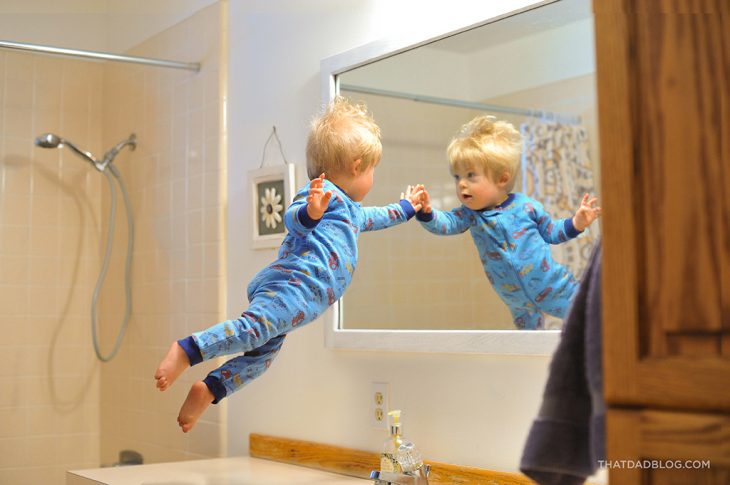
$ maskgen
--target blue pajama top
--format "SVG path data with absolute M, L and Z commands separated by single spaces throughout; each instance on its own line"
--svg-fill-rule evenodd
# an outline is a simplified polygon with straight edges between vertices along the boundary
M 284 336 L 293 329 L 313 321 L 340 298 L 350 283 L 357 264 L 358 251 L 356 242 L 360 232 L 382 229 L 405 222 L 416 214 L 412 206 L 407 200 L 381 207 L 363 207 L 330 181 L 324 180 L 322 189 L 333 193 L 322 219 L 312 220 L 306 212 L 310 183 L 301 189 L 285 212 L 284 222 L 288 231 L 278 253 L 278 259 L 256 274 L 248 286 L 249 307 L 236 320 L 227 320 L 179 341 L 192 365 L 219 356 L 243 352 L 244 355 L 231 359 L 209 374 L 204 381 L 215 397 L 216 402 L 258 376 L 266 370 L 281 346 Z
M 419 213 L 417 217 L 429 232 L 440 235 L 451 235 L 470 231 L 488 278 L 499 295 L 516 315 L 515 307 L 542 310 L 552 314 L 564 313 L 566 307 L 564 303 L 572 298 L 576 282 L 572 274 L 562 265 L 553 260 L 549 244 L 559 244 L 577 236 L 580 232 L 576 230 L 570 218 L 553 221 L 540 203 L 520 193 L 511 193 L 506 201 L 492 209 L 477 211 L 462 206 L 447 212 L 434 209 L 431 214 Z M 549 303 L 556 303 L 556 308 L 551 308 Z
M 415 215 L 412 205 L 406 200 L 380 207 L 362 207 L 337 186 L 328 180 L 324 180 L 323 191 L 332 191 L 332 196 L 327 209 L 320 220 L 312 220 L 308 215 L 306 209 L 310 183 L 299 190 L 284 216 L 284 222 L 288 231 L 278 253 L 278 259 L 256 275 L 248 286 L 249 301 L 260 291 L 281 291 L 283 297 L 295 298 L 314 310 L 316 314 L 307 315 L 307 320 L 311 321 L 340 298 L 351 281 L 356 268 L 358 255 L 357 238 L 362 231 L 379 230 L 405 222 Z M 300 322 L 293 322 L 293 326 Z

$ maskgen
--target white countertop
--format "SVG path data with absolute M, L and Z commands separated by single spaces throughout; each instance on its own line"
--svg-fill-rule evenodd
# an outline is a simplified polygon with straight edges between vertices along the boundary
M 342 485 L 364 485 L 372 481 L 266 460 L 245 456 L 237 457 L 118 467 L 67 471 L 65 485 L 243 485 L 282 485 L 311 484 Z

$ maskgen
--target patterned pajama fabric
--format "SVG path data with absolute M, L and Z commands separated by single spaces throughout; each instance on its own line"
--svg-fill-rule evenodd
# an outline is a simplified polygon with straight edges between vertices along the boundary
M 420 221 L 428 231 L 438 235 L 451 235 L 470 231 L 489 281 L 511 311 L 515 326 L 519 329 L 544 329 L 543 313 L 563 318 L 566 314 L 578 284 L 570 272 L 552 258 L 549 244 L 557 244 L 565 242 L 577 235 L 570 219 L 552 220 L 540 203 L 516 192 L 501 206 L 493 210 L 475 211 L 463 206 L 448 212 L 433 209 L 433 218 L 428 222 Z
M 281 347 L 287 333 L 314 320 L 339 299 L 351 281 L 357 262 L 357 239 L 360 232 L 382 229 L 405 222 L 413 215 L 413 210 L 406 201 L 381 207 L 362 207 L 329 181 L 325 179 L 323 189 L 332 191 L 333 195 L 325 214 L 314 227 L 307 227 L 299 221 L 298 212 L 306 203 L 309 184 L 300 190 L 285 213 L 284 220 L 288 232 L 279 250 L 278 259 L 254 276 L 247 289 L 249 305 L 239 318 L 222 322 L 192 336 L 204 360 L 230 354 L 245 353 L 228 361 L 208 375 L 218 379 L 225 387 L 228 395 L 262 374 L 269 366 Z
M 577 124 L 568 124 L 545 120 L 531 120 L 522 124 L 520 129 L 523 139 L 522 162 L 522 176 L 523 192 L 530 197 L 540 200 L 548 212 L 557 217 L 571 217 L 580 205 L 580 201 L 584 193 L 594 194 L 596 190 L 588 148 L 588 134 L 586 128 Z M 580 275 L 586 266 L 595 243 L 599 237 L 599 225 L 595 224 L 578 238 L 568 243 L 552 247 L 552 253 L 554 258 L 569 269 L 575 275 Z

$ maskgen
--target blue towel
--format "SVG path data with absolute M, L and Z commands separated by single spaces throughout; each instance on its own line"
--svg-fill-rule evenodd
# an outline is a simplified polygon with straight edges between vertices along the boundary
M 601 250 L 600 243 L 595 247 L 564 325 L 560 342 L 553 356 L 540 410 L 531 427 L 523 452 L 520 468 L 523 473 L 541 485 L 575 485 L 584 483 L 585 479 L 596 471 L 600 460 L 605 460 L 605 402 L 603 398 L 601 301 Z

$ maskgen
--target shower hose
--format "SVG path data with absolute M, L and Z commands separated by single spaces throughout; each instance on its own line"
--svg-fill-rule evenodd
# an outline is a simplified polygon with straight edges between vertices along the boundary
M 109 223 L 104 259 L 94 290 L 92 298 L 91 313 L 92 339 L 95 352 L 98 359 L 103 362 L 111 361 L 119 350 L 128 324 L 131 313 L 131 266 L 133 250 L 134 232 L 134 225 L 129 198 L 120 174 L 113 164 L 109 163 L 103 171 L 108 181 L 111 197 Z M 116 211 L 116 193 L 114 181 L 112 177 L 116 178 L 123 196 L 128 222 L 128 241 L 125 265 L 125 308 L 122 322 L 111 352 L 107 356 L 101 354 L 97 333 L 97 303 L 100 292 L 109 267 L 112 250 Z

